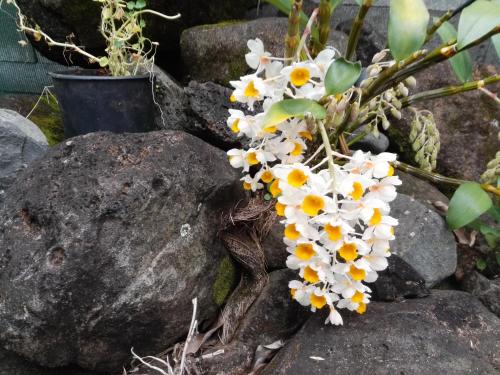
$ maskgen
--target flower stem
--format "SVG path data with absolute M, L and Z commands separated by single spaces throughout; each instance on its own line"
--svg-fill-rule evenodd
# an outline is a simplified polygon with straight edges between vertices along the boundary
M 334 188 L 335 184 L 335 169 L 334 165 L 333 152 L 329 138 L 325 127 L 322 121 L 318 121 L 318 123 L 323 143 L 328 160 L 329 171 L 332 179 L 332 189 Z
M 373 0 L 364 0 L 352 25 L 349 37 L 348 44 L 346 51 L 345 57 L 348 61 L 352 58 L 356 50 L 362 29 L 362 25 L 370 7 L 372 6 Z

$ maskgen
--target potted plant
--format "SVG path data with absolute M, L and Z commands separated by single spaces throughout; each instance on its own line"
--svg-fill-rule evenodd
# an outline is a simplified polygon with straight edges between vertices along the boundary
M 59 42 L 54 40 L 37 26 L 31 26 L 14 0 L 7 0 L 7 4 L 11 4 L 17 9 L 18 26 L 20 31 L 29 34 L 37 41 L 43 40 L 50 46 L 61 47 L 81 54 L 93 64 L 99 64 L 100 69 L 86 69 L 78 68 L 67 71 L 50 74 L 53 79 L 56 93 L 62 112 L 66 138 L 95 131 L 130 132 L 141 132 L 151 130 L 154 125 L 154 110 L 153 73 L 155 54 L 158 44 L 144 36 L 143 30 L 146 25 L 143 15 L 149 14 L 169 20 L 177 19 L 181 15 L 169 16 L 146 8 L 145 0 L 126 1 L 122 0 L 93 0 L 101 3 L 101 15 L 100 32 L 106 43 L 105 56 L 94 56 L 72 42 Z

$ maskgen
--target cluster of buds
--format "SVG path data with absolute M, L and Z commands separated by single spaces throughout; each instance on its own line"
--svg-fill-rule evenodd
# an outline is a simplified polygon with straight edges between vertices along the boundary
M 486 171 L 482 174 L 481 179 L 482 183 L 489 183 L 495 185 L 500 178 L 500 152 L 499 150 L 496 154 L 495 158 L 488 163 Z
M 415 153 L 415 160 L 422 169 L 431 172 L 436 168 L 437 158 L 440 148 L 440 135 L 431 112 L 426 110 L 422 111 L 414 110 L 415 114 L 411 124 L 411 129 L 409 139 L 412 145 L 413 150 Z
M 246 104 L 252 111 L 256 102 L 262 102 L 263 112 L 250 115 L 231 109 L 227 124 L 235 134 L 249 138 L 249 148 L 228 150 L 229 160 L 232 166 L 243 170 L 242 182 L 245 189 L 253 191 L 265 188 L 276 201 L 275 208 L 284 225 L 284 239 L 288 252 L 287 267 L 298 271 L 299 278 L 289 283 L 291 295 L 297 302 L 314 310 L 329 308 L 327 322 L 337 325 L 342 324 L 342 318 L 337 309 L 345 308 L 363 314 L 370 300 L 371 289 L 365 284 L 376 280 L 379 272 L 387 268 L 391 242 L 394 238 L 394 228 L 398 223 L 390 214 L 390 202 L 396 198 L 396 186 L 401 183 L 391 164 L 396 158 L 394 154 L 386 153 L 374 155 L 360 151 L 348 156 L 331 151 L 329 141 L 314 151 L 309 159 L 305 160 L 306 150 L 310 147 L 316 131 L 325 132 L 324 123 L 310 116 L 277 116 L 279 120 L 268 123 L 272 106 L 285 98 L 312 99 L 319 102 L 326 97 L 324 77 L 334 57 L 334 50 L 324 50 L 313 60 L 292 62 L 288 67 L 266 52 L 260 40 L 251 40 L 248 44 L 250 51 L 246 56 L 247 63 L 256 72 L 231 83 L 235 89 L 230 100 Z M 345 112 L 351 90 L 326 101 L 326 122 Z M 323 149 L 329 150 L 327 157 L 314 165 L 309 165 Z M 334 164 L 334 157 L 343 162 Z

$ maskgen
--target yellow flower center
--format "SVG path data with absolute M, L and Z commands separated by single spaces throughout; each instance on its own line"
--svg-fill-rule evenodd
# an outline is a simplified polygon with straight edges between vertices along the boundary
M 304 172 L 299 169 L 294 169 L 288 174 L 287 179 L 288 184 L 296 188 L 298 188 L 302 186 L 307 182 L 308 178 L 305 174 Z
M 232 124 L 231 127 L 231 131 L 234 133 L 238 133 L 240 130 L 238 124 L 239 126 L 240 119 L 236 119 Z
M 362 302 L 358 304 L 360 305 L 359 306 L 356 311 L 356 312 L 360 314 L 364 314 L 366 311 L 366 304 Z
M 351 301 L 355 303 L 360 303 L 362 302 L 364 298 L 364 294 L 358 291 L 357 290 L 353 296 L 352 295 Z
M 295 255 L 300 259 L 306 261 L 310 259 L 314 256 L 316 255 L 316 253 L 313 248 L 312 244 L 299 244 L 295 249 Z
M 394 168 L 391 164 L 389 167 L 389 169 L 387 175 L 389 177 L 393 176 L 394 174 Z
M 285 205 L 280 203 L 281 202 L 277 202 L 275 206 L 275 209 L 278 216 L 285 216 L 285 210 L 286 206 Z
M 299 143 L 295 143 L 294 149 L 290 152 L 290 155 L 294 156 L 298 156 L 301 155 L 303 149 L 301 144 Z
M 285 237 L 291 240 L 297 240 L 300 236 L 300 234 L 297 230 L 295 224 L 290 224 L 286 226 L 284 232 Z
M 295 295 L 297 290 L 293 288 L 291 288 L 290 292 L 292 299 L 295 299 Z
M 317 309 L 322 309 L 326 304 L 327 303 L 326 298 L 325 296 L 317 296 L 315 293 L 311 294 L 310 299 L 311 305 Z
M 259 161 L 257 160 L 256 153 L 254 152 L 250 152 L 246 154 L 246 159 L 248 163 L 248 164 L 252 166 L 253 165 L 259 164 Z
M 308 69 L 303 67 L 298 67 L 294 69 L 293 69 L 290 76 L 291 83 L 295 86 L 298 87 L 302 86 L 309 82 L 310 78 L 310 73 Z
M 353 265 L 351 265 L 350 268 L 349 273 L 353 280 L 357 281 L 361 281 L 365 279 L 366 275 L 366 271 L 358 268 Z
M 274 178 L 274 177 L 271 171 L 264 171 L 261 176 L 261 180 L 265 183 L 270 183 Z
M 237 100 L 234 94 L 230 96 L 230 101 L 231 103 L 235 103 Z
M 304 280 L 311 283 L 315 283 L 319 281 L 319 277 L 316 271 L 311 268 L 312 267 L 307 266 L 304 270 Z
M 270 127 L 266 127 L 263 129 L 265 133 L 266 132 L 272 134 L 276 133 L 277 129 L 277 127 L 275 126 L 268 126 Z
M 270 184 L 269 191 L 273 197 L 274 198 L 278 197 L 281 193 L 282 192 L 278 185 L 279 185 L 279 181 L 277 178 L 276 181 L 275 179 L 271 185 Z
M 344 243 L 342 247 L 339 249 L 339 253 L 340 257 L 347 261 L 352 261 L 356 259 L 358 255 L 357 248 L 357 246 L 353 243 Z
M 356 201 L 360 200 L 364 193 L 364 190 L 362 185 L 358 182 L 354 182 L 353 185 L 353 190 L 350 195 L 351 195 L 352 199 Z
M 390 230 L 391 235 L 393 235 L 394 237 L 395 232 L 394 227 L 391 227 Z
M 303 138 L 308 139 L 306 140 L 312 141 L 313 139 L 312 134 L 308 131 L 301 131 L 303 132 L 299 132 L 299 135 Z
M 254 81 L 253 80 L 249 82 L 244 91 L 244 95 L 247 97 L 252 98 L 258 98 L 260 94 L 260 93 L 255 87 Z
M 328 236 L 331 241 L 337 241 L 341 239 L 342 237 L 342 228 L 339 226 L 333 226 L 329 224 L 327 224 L 324 228 L 324 229 Z
M 252 188 L 250 183 L 246 182 L 244 182 L 243 185 L 244 189 L 247 190 L 251 190 L 251 188 Z
M 303 212 L 310 216 L 314 216 L 318 215 L 319 211 L 323 209 L 325 205 L 324 199 L 322 197 L 314 195 L 307 195 L 304 199 L 301 205 L 301 208 Z
M 375 208 L 373 212 L 373 214 L 369 222 L 369 226 L 374 226 L 378 225 L 381 221 L 382 219 L 382 215 L 380 209 L 376 208 Z

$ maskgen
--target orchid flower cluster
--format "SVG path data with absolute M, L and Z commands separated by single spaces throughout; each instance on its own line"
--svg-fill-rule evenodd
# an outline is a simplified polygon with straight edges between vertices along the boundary
M 242 179 L 244 188 L 253 192 L 265 188 L 276 201 L 275 209 L 285 227 L 284 240 L 288 250 L 287 267 L 298 271 L 300 279 L 289 282 L 292 297 L 298 302 L 314 311 L 327 307 L 329 311 L 327 322 L 338 326 L 344 321 L 337 310 L 343 308 L 363 314 L 370 299 L 371 289 L 363 282 L 370 283 L 377 279 L 377 273 L 387 267 L 390 254 L 390 241 L 394 239 L 394 228 L 399 222 L 390 216 L 390 202 L 396 198 L 396 186 L 402 184 L 390 163 L 396 160 L 394 154 L 384 153 L 375 156 L 358 150 L 351 157 L 334 152 L 314 165 L 310 165 L 326 147 L 325 143 L 313 153 L 307 151 L 316 135 L 317 128 L 308 116 L 286 118 L 281 122 L 269 124 L 264 120 L 272 105 L 286 98 L 319 100 L 325 96 L 324 77 L 335 56 L 335 50 L 325 49 L 313 60 L 293 62 L 286 67 L 282 59 L 273 58 L 264 48 L 262 41 L 257 39 L 248 41 L 249 52 L 246 56 L 247 63 L 256 72 L 230 84 L 235 88 L 230 101 L 246 104 L 251 111 L 259 101 L 263 110 L 250 116 L 239 110 L 231 110 L 227 123 L 233 133 L 249 139 L 248 148 L 228 150 L 229 161 L 233 167 L 243 169 L 244 175 Z M 331 163 L 333 155 L 342 162 Z

